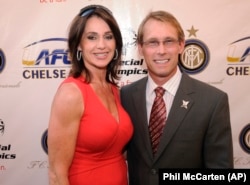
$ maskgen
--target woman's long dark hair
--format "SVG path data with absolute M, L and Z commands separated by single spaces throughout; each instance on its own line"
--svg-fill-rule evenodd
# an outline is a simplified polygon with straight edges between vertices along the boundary
M 83 32 L 84 32 L 87 20 L 93 16 L 97 16 L 102 19 L 107 23 L 111 30 L 113 34 L 115 39 L 117 52 L 118 56 L 109 63 L 107 67 L 106 80 L 108 82 L 116 85 L 116 80 L 119 80 L 120 78 L 117 73 L 117 69 L 120 67 L 121 59 L 122 47 L 123 45 L 121 32 L 117 23 L 111 12 L 107 8 L 100 5 L 90 5 L 90 6 L 83 8 L 77 16 L 73 20 L 70 27 L 68 38 L 68 44 L 70 59 L 72 65 L 68 76 L 72 76 L 75 78 L 79 77 L 84 71 L 85 75 L 85 82 L 89 83 L 91 80 L 91 76 L 90 71 L 86 68 L 82 56 L 79 61 L 77 58 L 78 47 L 81 41 Z

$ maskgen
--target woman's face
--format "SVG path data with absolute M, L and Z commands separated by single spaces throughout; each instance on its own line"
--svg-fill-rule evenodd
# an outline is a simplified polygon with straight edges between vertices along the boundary
M 82 50 L 82 56 L 86 67 L 91 70 L 91 68 L 106 69 L 107 66 L 114 57 L 115 50 L 116 48 L 116 44 L 114 36 L 110 28 L 106 22 L 102 19 L 96 16 L 92 16 L 94 17 L 89 18 L 86 24 L 79 47 L 79 50 Z

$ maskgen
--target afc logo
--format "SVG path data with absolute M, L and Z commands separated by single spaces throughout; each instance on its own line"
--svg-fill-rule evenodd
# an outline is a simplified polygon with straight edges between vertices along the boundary
M 68 51 L 61 47 L 66 47 L 66 45 L 67 39 L 63 38 L 50 38 L 42 40 L 30 44 L 24 47 L 24 51 L 22 59 L 22 64 L 26 66 L 36 66 L 41 65 L 48 66 L 52 66 L 56 64 L 58 60 L 62 62 L 61 63 L 65 65 L 69 65 L 71 63 L 68 59 Z M 56 48 L 51 48 L 51 44 L 52 42 L 55 47 Z
M 232 63 L 237 63 L 250 62 L 250 50 L 249 41 L 250 37 L 244 37 L 229 44 L 229 47 L 227 56 L 227 60 L 228 62 L 234 64 Z M 248 57 L 248 61 L 247 59 Z
M 24 67 L 23 76 L 24 79 L 51 79 L 66 78 L 70 64 L 67 47 L 67 39 L 63 38 L 48 38 L 38 41 L 34 42 L 24 47 L 24 50 L 22 59 L 22 63 Z
M 229 67 L 227 68 L 226 72 L 228 76 L 249 76 L 250 74 L 250 47 L 249 43 L 250 37 L 246 37 L 239 39 L 229 44 L 228 49 L 227 57 L 226 58 L 228 62 Z

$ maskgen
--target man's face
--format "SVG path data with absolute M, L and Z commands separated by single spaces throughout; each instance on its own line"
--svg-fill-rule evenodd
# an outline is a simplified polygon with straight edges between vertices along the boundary
M 138 45 L 139 53 L 144 56 L 147 66 L 149 74 L 153 79 L 163 79 L 165 82 L 172 77 L 175 73 L 177 69 L 178 59 L 179 54 L 183 52 L 184 48 L 184 41 L 179 41 L 176 28 L 167 22 L 163 22 L 153 19 L 149 19 L 146 23 L 143 28 L 143 43 Z

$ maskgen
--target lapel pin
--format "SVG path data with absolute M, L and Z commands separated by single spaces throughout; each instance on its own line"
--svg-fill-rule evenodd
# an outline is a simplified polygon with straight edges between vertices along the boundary
M 180 106 L 186 109 L 188 108 L 187 105 L 188 107 L 189 101 L 182 100 L 182 105 Z

